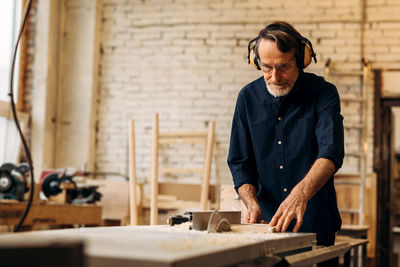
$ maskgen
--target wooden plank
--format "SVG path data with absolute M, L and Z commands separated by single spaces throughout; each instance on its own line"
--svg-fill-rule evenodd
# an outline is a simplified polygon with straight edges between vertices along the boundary
M 12 119 L 12 112 L 10 103 L 0 100 L 0 116 L 3 117 L 10 119 Z M 18 118 L 22 124 L 22 125 L 24 132 L 29 118 L 29 115 L 30 114 L 18 111 L 17 110 L 17 114 Z
M 96 172 L 97 155 L 96 150 L 98 147 L 98 109 L 99 111 L 98 95 L 99 91 L 98 86 L 102 77 L 98 73 L 102 58 L 101 51 L 102 44 L 101 40 L 103 32 L 102 27 L 102 21 L 103 17 L 102 12 L 102 4 L 97 1 L 91 5 L 91 7 L 94 7 L 93 12 L 89 12 L 90 18 L 93 19 L 93 23 L 85 24 L 90 27 L 93 27 L 94 33 L 89 35 L 86 40 L 90 40 L 92 43 L 92 54 L 85 60 L 90 60 L 90 64 L 88 61 L 88 68 L 85 77 L 92 79 L 89 83 L 90 86 L 83 85 L 83 80 L 77 88 L 86 88 L 91 91 L 90 94 L 90 110 L 87 114 L 89 117 L 89 123 L 87 141 L 89 144 L 87 154 L 87 171 L 92 172 Z M 81 98 L 83 93 L 76 92 Z M 77 16 L 81 16 L 81 9 L 77 14 Z M 81 45 L 84 39 L 79 38 Z M 81 132 L 74 132 L 79 135 Z M 88 16 L 86 12 L 84 16 Z M 88 99 L 86 99 L 86 103 L 88 103 Z M 88 7 L 87 5 L 84 9 Z
M 367 225 L 347 225 L 343 224 L 341 228 L 341 231 L 350 231 L 357 232 L 357 231 L 361 233 L 361 232 L 364 233 L 365 231 L 365 234 L 370 227 Z
M 285 257 L 285 260 L 289 266 L 308 266 L 340 256 L 347 252 L 351 247 L 348 243 L 344 242 L 342 243 L 336 244 L 332 246 L 322 248 L 318 248 L 313 250 L 288 256 Z
M 101 225 L 101 207 L 93 205 L 83 205 L 61 204 L 33 203 L 27 217 L 24 222 L 24 225 L 35 225 L 39 224 L 56 225 L 85 224 L 90 225 Z M 26 204 L 22 202 L 0 202 L 0 225 L 14 225 L 18 223 Z
M 190 132 L 176 132 L 160 133 L 160 138 L 174 138 L 179 137 L 183 138 L 190 137 L 206 137 L 208 133 L 208 131 L 192 131 Z
M 377 202 L 378 204 L 377 195 L 377 177 L 374 172 L 366 177 L 366 181 L 365 185 L 366 185 L 364 204 L 365 210 L 365 224 L 370 226 L 368 230 L 368 236 L 369 242 L 367 246 L 367 253 L 369 258 L 375 258 L 376 249 L 376 245 L 377 217 Z
M 263 233 L 271 233 L 275 232 L 275 227 L 270 226 L 267 224 L 255 223 L 249 224 L 251 223 L 247 224 L 231 224 L 231 225 L 232 232 L 244 232 Z
M 159 144 L 182 144 L 191 143 L 205 143 L 205 138 L 174 138 L 170 137 L 172 138 L 167 138 L 159 139 Z
M 346 242 L 353 248 L 362 245 L 367 244 L 369 241 L 365 239 L 357 238 L 353 238 L 346 236 L 339 236 L 339 234 L 336 238 L 336 242 L 340 243 L 341 242 Z
M 159 142 L 159 118 L 158 113 L 155 113 L 153 117 L 153 130 L 152 143 L 151 162 L 150 185 L 151 202 L 150 213 L 150 224 L 155 226 L 158 222 L 158 209 L 157 205 L 158 185 L 158 164 L 159 150 L 158 152 L 159 145 L 158 140 Z
M 136 176 L 136 168 L 135 145 L 135 134 L 134 121 L 130 119 L 129 124 L 129 189 L 130 211 L 130 224 L 133 225 L 138 225 L 138 215 L 137 198 L 136 189 L 137 185 Z
M 200 200 L 201 190 L 198 184 L 193 184 L 171 183 L 159 183 L 158 188 L 159 194 L 168 195 L 175 195 L 177 196 L 179 200 L 191 201 L 195 201 L 199 202 Z M 211 203 L 215 203 L 216 201 L 216 196 L 215 191 L 216 193 L 217 186 L 213 185 L 209 185 L 208 194 L 208 199 L 210 199 Z
M 205 164 L 204 169 L 202 180 L 201 188 L 200 209 L 205 210 L 209 207 L 207 207 L 209 192 L 209 187 L 212 157 L 214 145 L 215 131 L 215 122 L 210 122 L 207 138 L 207 140 L 205 156 L 204 160 Z
M 177 200 L 173 201 L 169 200 L 165 201 L 166 200 L 159 200 L 158 203 L 158 209 L 165 210 L 169 210 L 173 209 L 177 210 L 186 209 L 184 210 L 195 209 L 199 209 L 200 205 L 200 201 L 187 201 Z M 145 208 L 151 208 L 151 205 L 148 199 L 144 199 L 143 202 L 142 207 Z
M 159 172 L 163 174 L 178 173 L 203 173 L 204 169 L 202 168 L 159 168 Z
M 90 185 L 95 185 L 99 186 L 97 191 L 101 193 L 102 197 L 98 203 L 102 208 L 102 216 L 103 220 L 120 220 L 123 224 L 125 219 L 129 217 L 129 191 L 130 189 L 129 182 L 125 181 L 118 181 L 95 179 L 85 179 L 85 184 Z M 136 190 L 136 201 L 139 205 L 141 197 L 141 191 L 137 185 Z
M 175 195 L 164 195 L 160 194 L 157 196 L 157 200 L 160 201 L 175 201 L 179 198 Z M 150 201 L 150 196 L 146 195 L 145 197 L 146 201 Z

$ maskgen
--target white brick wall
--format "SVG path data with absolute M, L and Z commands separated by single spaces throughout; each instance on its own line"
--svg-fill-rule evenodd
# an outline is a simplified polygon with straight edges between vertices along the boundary
M 102 0 L 102 19 L 100 72 L 97 146 L 96 163 L 98 171 L 128 172 L 127 147 L 128 136 L 127 127 L 128 119 L 132 118 L 136 120 L 137 164 L 139 181 L 148 178 L 150 161 L 151 118 L 154 112 L 160 112 L 160 129 L 164 131 L 182 129 L 190 130 L 205 129 L 207 122 L 216 120 L 216 140 L 212 176 L 212 182 L 229 182 L 231 178 L 226 161 L 232 115 L 237 94 L 244 85 L 262 75 L 246 64 L 247 43 L 267 24 L 275 20 L 286 20 L 294 24 L 297 29 L 312 41 L 318 56 L 318 64 L 309 66 L 309 70 L 322 75 L 325 60 L 332 59 L 335 69 L 346 70 L 360 70 L 362 56 L 377 64 L 390 64 L 400 61 L 400 18 L 395 16 L 400 10 L 397 1 L 377 0 L 368 0 L 366 4 L 367 23 L 362 26 L 362 0 L 309 0 L 305 1 L 221 0 L 132 1 Z M 350 78 L 335 80 L 340 93 L 359 93 L 360 79 Z M 346 122 L 353 123 L 360 122 L 358 103 L 343 103 L 342 107 Z M 356 151 L 360 133 L 355 129 L 346 131 L 346 149 Z M 345 170 L 356 170 L 358 162 L 350 157 L 345 160 Z M 190 157 L 183 155 L 178 162 L 190 161 Z M 363 27 L 365 39 L 361 42 Z

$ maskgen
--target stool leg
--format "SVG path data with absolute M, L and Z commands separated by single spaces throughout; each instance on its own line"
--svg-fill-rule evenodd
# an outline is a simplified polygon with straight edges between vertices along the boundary
M 344 255 L 344 267 L 350 267 L 350 261 L 351 249 L 347 251 Z
M 368 246 L 364 245 L 362 247 L 362 266 L 365 267 L 367 266 L 367 247 Z
M 353 262 L 354 264 L 353 265 L 354 267 L 358 267 L 359 265 L 358 258 L 359 260 L 358 254 L 359 256 L 359 248 L 357 247 L 354 248 L 354 253 Z

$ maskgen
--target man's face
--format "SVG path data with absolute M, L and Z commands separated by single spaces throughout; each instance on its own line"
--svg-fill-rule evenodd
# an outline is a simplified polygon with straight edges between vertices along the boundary
M 298 77 L 299 70 L 296 64 L 295 55 L 295 49 L 285 53 L 279 51 L 276 42 L 265 39 L 261 39 L 258 49 L 259 55 L 259 65 L 263 73 L 264 79 L 266 83 L 267 88 L 270 93 L 276 97 L 284 96 L 289 93 Z

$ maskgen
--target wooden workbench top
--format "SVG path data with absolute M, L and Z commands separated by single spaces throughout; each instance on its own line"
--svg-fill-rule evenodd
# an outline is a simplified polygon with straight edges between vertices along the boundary
M 271 234 L 251 233 L 220 233 L 210 234 L 200 231 L 177 231 L 171 226 L 162 226 L 105 227 L 56 230 L 0 235 L 0 246 L 15 246 L 38 242 L 46 242 L 50 243 L 66 241 L 81 240 L 85 245 L 85 254 L 88 258 L 88 266 L 169 266 L 217 266 L 234 264 L 248 260 L 255 259 L 267 254 L 289 251 L 304 248 L 311 248 L 315 239 L 315 234 L 297 233 L 275 233 Z

